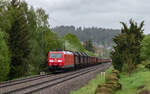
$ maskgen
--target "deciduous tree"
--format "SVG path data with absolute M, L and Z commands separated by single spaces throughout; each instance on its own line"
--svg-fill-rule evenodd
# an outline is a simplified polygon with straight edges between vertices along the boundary
M 142 40 L 144 36 L 143 35 L 143 30 L 142 28 L 144 24 L 144 20 L 143 22 L 141 22 L 140 26 L 136 25 L 138 24 L 132 20 L 130 20 L 130 27 L 126 27 L 128 26 L 123 22 L 121 22 L 123 26 L 123 28 L 121 30 L 121 34 L 117 35 L 113 40 L 116 44 L 116 46 L 114 46 L 114 50 L 111 52 L 111 56 L 113 61 L 114 68 L 118 69 L 118 70 L 122 71 L 122 70 L 130 73 L 136 69 L 136 65 L 140 63 L 141 62 L 140 55 L 140 51 L 141 47 L 140 45 Z

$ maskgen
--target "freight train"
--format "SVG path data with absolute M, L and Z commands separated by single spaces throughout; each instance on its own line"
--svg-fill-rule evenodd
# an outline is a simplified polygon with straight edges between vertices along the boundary
M 84 67 L 86 67 L 98 64 L 109 62 L 111 62 L 111 59 L 98 59 L 97 57 L 93 56 L 88 56 L 86 53 L 82 52 L 65 51 L 50 51 L 48 54 L 48 64 L 49 70 L 54 71 L 68 69 L 76 69 Z

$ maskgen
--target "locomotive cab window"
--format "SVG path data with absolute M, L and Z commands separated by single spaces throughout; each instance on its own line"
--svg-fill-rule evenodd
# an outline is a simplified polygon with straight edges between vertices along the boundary
M 50 58 L 62 58 L 62 53 L 51 53 L 50 56 Z

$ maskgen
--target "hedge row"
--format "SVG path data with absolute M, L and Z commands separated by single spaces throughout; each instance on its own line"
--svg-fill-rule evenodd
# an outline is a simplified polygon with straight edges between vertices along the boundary
M 120 73 L 118 70 L 113 70 L 111 74 L 106 77 L 106 81 L 105 84 L 101 85 L 98 86 L 96 91 L 95 94 L 113 94 L 115 90 L 116 91 L 121 89 L 121 84 L 119 83 Z

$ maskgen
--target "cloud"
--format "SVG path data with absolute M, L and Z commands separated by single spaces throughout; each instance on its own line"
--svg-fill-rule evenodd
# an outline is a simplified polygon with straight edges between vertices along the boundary
M 31 5 L 32 5 L 37 8 L 40 7 L 41 7 L 46 10 L 50 17 L 50 26 L 65 25 L 85 26 L 86 27 L 95 26 L 107 28 L 116 28 L 120 29 L 121 27 L 120 21 L 123 21 L 128 22 L 128 20 L 132 18 L 134 20 L 138 22 L 145 20 L 145 33 L 150 33 L 148 30 L 150 29 L 150 27 L 148 26 L 150 23 L 150 9 L 149 11 L 150 7 L 149 5 L 150 1 L 148 0 L 25 0 Z

